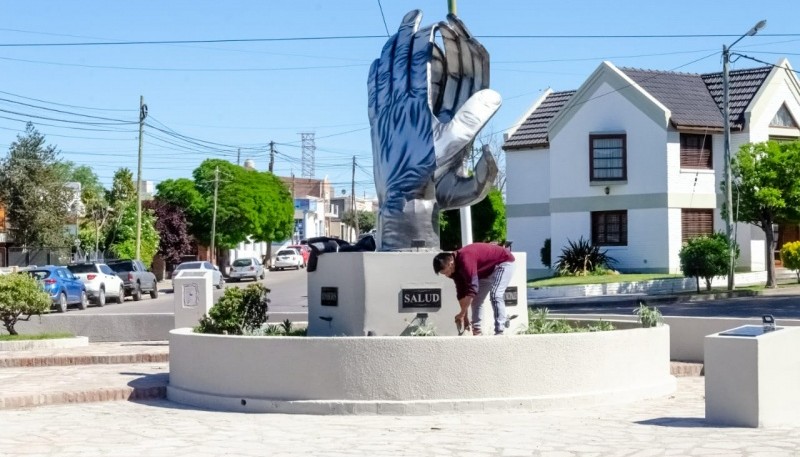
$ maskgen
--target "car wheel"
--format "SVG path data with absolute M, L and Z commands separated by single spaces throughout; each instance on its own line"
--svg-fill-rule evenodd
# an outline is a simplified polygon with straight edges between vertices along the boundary
M 87 308 L 88 304 L 88 298 L 87 294 L 85 290 L 81 291 L 79 306 L 79 309 L 84 310 Z
M 216 286 L 217 289 L 222 289 L 224 285 L 224 278 L 221 276 L 219 281 L 217 285 Z
M 135 289 L 132 293 L 132 297 L 134 301 L 140 301 L 142 298 L 142 294 L 140 286 L 140 284 L 136 284 Z
M 117 297 L 116 303 L 121 304 L 124 302 L 125 294 L 124 287 L 122 286 L 120 286 Z
M 260 279 L 263 280 L 265 279 L 265 274 L 263 270 L 260 276 Z
M 159 292 L 157 284 L 154 284 L 153 288 L 150 292 L 150 296 L 153 300 L 154 299 L 158 298 L 159 294 Z
M 59 302 L 58 302 L 56 311 L 60 313 L 65 313 L 67 310 L 67 297 L 66 293 L 62 292 L 59 297 Z
M 97 298 L 96 303 L 99 307 L 103 307 L 105 305 L 106 301 L 106 296 L 104 287 L 101 287 Z

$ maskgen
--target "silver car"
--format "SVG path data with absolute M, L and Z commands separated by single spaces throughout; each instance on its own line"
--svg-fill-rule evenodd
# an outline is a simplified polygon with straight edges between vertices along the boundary
M 209 262 L 205 261 L 191 261 L 179 264 L 172 273 L 172 279 L 176 276 L 179 271 L 186 270 L 198 270 L 211 271 L 212 275 L 212 282 L 218 290 L 224 286 L 224 278 L 217 268 Z
M 232 281 L 238 281 L 245 279 L 252 278 L 253 280 L 264 279 L 265 277 L 265 272 L 261 262 L 254 258 L 241 258 L 234 261 L 231 266 L 231 270 L 229 274 L 229 279 Z

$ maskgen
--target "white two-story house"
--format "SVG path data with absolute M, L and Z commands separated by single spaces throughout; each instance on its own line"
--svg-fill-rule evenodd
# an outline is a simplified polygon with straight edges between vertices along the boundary
M 722 73 L 694 74 L 621 68 L 604 61 L 576 91 L 545 92 L 510 131 L 503 146 L 506 153 L 508 237 L 516 248 L 528 252 L 528 276 L 534 278 L 553 274 L 539 259 L 545 240 L 550 238 L 553 263 L 567 243 L 582 237 L 601 247 L 617 260 L 616 270 L 634 272 L 679 273 L 680 267 L 678 252 L 686 238 L 726 230 L 720 211 L 724 202 L 719 183 L 724 179 L 722 97 Z M 786 59 L 773 66 L 730 71 L 731 150 L 734 155 L 742 143 L 800 138 L 800 84 Z M 751 271 L 765 270 L 764 232 L 752 225 L 740 223 L 734 228 L 741 252 L 736 269 Z

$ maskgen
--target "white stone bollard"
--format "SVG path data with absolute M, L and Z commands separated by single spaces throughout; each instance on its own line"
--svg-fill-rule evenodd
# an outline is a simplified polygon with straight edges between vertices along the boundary
M 173 278 L 174 300 L 174 312 L 175 328 L 196 327 L 203 316 L 207 314 L 214 303 L 213 290 L 213 277 L 210 271 L 187 270 L 181 271 Z

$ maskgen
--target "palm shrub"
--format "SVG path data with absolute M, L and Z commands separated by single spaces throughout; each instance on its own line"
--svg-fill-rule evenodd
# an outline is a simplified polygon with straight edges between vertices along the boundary
M 781 247 L 780 254 L 782 263 L 784 267 L 794 271 L 797 276 L 799 284 L 800 282 L 800 241 L 796 241 L 794 242 L 786 243 Z
M 547 238 L 544 242 L 543 246 L 540 250 L 540 255 L 541 263 L 549 269 L 552 265 L 551 258 L 551 239 Z
M 616 263 L 616 259 L 608 255 L 606 251 L 601 251 L 599 247 L 593 245 L 582 237 L 576 242 L 568 240 L 568 246 L 562 249 L 562 253 L 558 258 L 556 264 L 557 275 L 565 275 L 584 276 L 597 271 L 605 272 L 610 269 L 611 265 Z
M 705 281 L 707 290 L 711 290 L 711 282 L 715 276 L 723 276 L 728 273 L 730 252 L 727 236 L 721 233 L 717 233 L 709 236 L 701 236 L 689 239 L 683 246 L 679 252 L 680 264 L 684 277 L 696 277 L 697 292 L 701 292 L 699 282 L 702 277 Z
M 199 326 L 195 328 L 195 332 L 202 333 L 241 335 L 253 332 L 261 328 L 268 318 L 267 314 L 269 300 L 267 294 L 271 291 L 260 284 L 254 284 L 244 289 L 231 287 L 226 289 L 219 301 L 209 310 L 209 314 L 201 319 Z
M 49 296 L 35 279 L 26 274 L 0 275 L 0 319 L 10 335 L 18 335 L 15 326 L 18 321 L 28 321 L 32 315 L 40 315 L 49 309 L 52 302 Z

